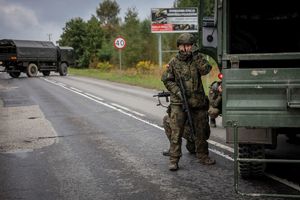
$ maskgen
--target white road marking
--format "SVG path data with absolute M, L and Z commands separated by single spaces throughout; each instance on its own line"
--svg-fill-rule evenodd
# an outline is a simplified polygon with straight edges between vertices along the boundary
M 114 106 L 110 105 L 107 103 L 102 102 L 84 94 L 77 91 L 73 90 L 69 88 L 58 84 L 46 79 L 43 79 L 46 81 L 50 83 L 54 84 L 63 88 L 70 91 L 87 98 L 95 102 L 100 104 L 117 111 L 135 119 L 157 128 L 161 130 L 165 130 L 163 128 L 158 125 L 142 119 L 130 113 L 126 112 L 123 110 Z
M 69 88 L 73 90 L 74 90 L 80 93 L 84 92 L 76 88 L 72 87 Z
M 92 98 L 92 96 L 94 97 L 96 96 L 90 95 L 88 96 L 86 93 L 84 94 L 77 91 L 69 88 L 56 82 L 51 81 L 47 79 L 43 78 L 46 81 L 53 84 L 75 93 L 87 98 L 95 102 L 117 111 L 135 119 L 142 122 L 159 129 L 164 131 L 164 128 L 159 126 L 159 125 L 149 122 L 127 112 L 117 107 L 100 101 L 96 99 Z M 293 188 L 294 189 L 300 191 L 300 186 L 293 183 L 292 183 L 287 180 L 274 176 L 275 175 L 266 174 L 266 176 L 281 183 Z M 209 143 L 215 146 L 217 146 L 232 153 L 234 152 L 234 148 L 228 147 L 220 143 L 210 140 L 208 140 Z M 231 161 L 234 161 L 234 159 L 228 155 L 215 149 L 213 149 L 209 148 L 210 151 L 222 157 Z
M 84 94 L 94 98 L 98 100 L 102 101 L 105 100 L 101 98 L 88 93 L 84 93 Z
M 145 115 L 141 113 L 135 111 L 123 106 L 122 106 L 118 104 L 112 103 L 110 104 L 116 107 L 118 107 L 129 112 L 133 113 L 142 117 L 146 116 Z
M 207 142 L 213 145 L 228 151 L 232 153 L 234 153 L 234 149 L 232 148 L 217 142 L 211 140 L 207 140 Z
M 71 90 L 75 88 L 72 87 L 68 88 L 58 83 L 56 83 L 47 79 L 43 79 L 46 81 L 53 84 L 57 85 L 75 93 L 76 93 L 87 98 L 103 105 L 110 108 L 120 112 L 126 115 L 145 123 L 161 130 L 164 130 L 164 128 L 158 125 L 147 121 L 137 117 L 129 113 L 128 114 L 129 110 L 128 108 L 121 106 L 117 104 L 111 103 L 111 105 L 108 104 L 100 101 L 104 100 L 103 99 L 87 93 L 81 93 L 76 90 Z M 233 153 L 233 149 L 222 144 L 211 140 L 208 140 L 209 143 L 215 146 L 217 146 L 228 151 Z M 226 155 L 222 153 L 216 153 L 219 155 L 228 159 L 228 157 L 230 157 L 230 161 L 231 160 L 233 159 L 231 157 Z M 218 152 L 219 151 L 215 150 L 209 149 L 212 151 Z M 128 112 L 123 111 L 125 110 L 128 111 Z
M 62 86 L 66 86 L 66 84 L 61 83 L 57 83 Z
M 231 156 L 227 155 L 223 152 L 219 151 L 218 150 L 209 148 L 210 151 L 218 155 L 231 161 L 235 161 L 234 160 Z

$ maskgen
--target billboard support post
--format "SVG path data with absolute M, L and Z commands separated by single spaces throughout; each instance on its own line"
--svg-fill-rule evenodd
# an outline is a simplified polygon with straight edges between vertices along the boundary
M 158 56 L 160 70 L 162 67 L 162 37 L 161 33 L 158 33 Z

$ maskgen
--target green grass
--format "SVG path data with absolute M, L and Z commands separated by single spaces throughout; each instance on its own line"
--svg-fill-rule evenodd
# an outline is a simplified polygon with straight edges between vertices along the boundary
M 139 86 L 147 88 L 156 89 L 160 90 L 165 89 L 163 84 L 160 80 L 160 75 L 154 75 L 150 74 L 148 75 L 130 74 L 124 71 L 119 71 L 105 72 L 100 70 L 94 69 L 83 69 L 69 68 L 69 74 L 77 76 L 82 76 L 105 80 L 132 85 Z
M 82 76 L 105 80 L 132 85 L 138 86 L 146 88 L 161 90 L 166 90 L 162 82 L 161 81 L 161 76 L 159 72 L 157 72 L 153 74 L 137 74 L 136 71 L 132 70 L 126 71 L 114 70 L 110 72 L 103 71 L 95 69 L 87 69 L 69 68 L 69 74 L 77 76 Z M 211 73 L 210 73 L 202 78 L 203 85 L 205 90 L 206 94 L 208 93 L 208 86 L 215 80 L 217 80 L 217 76 L 218 72 L 216 67 L 214 67 Z

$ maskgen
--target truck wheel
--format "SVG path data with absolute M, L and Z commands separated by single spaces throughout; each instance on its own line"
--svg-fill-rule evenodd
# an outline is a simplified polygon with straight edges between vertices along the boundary
M 239 172 L 241 176 L 241 177 L 245 179 L 250 177 L 251 175 L 251 164 L 248 162 L 240 162 L 238 163 L 239 167 Z M 250 145 L 244 144 L 239 144 L 239 158 L 250 158 L 251 156 L 250 150 L 251 151 Z
M 251 172 L 254 178 L 255 177 L 260 177 L 264 175 L 264 172 L 266 167 L 266 163 L 254 162 L 252 163 L 251 164 Z M 265 150 L 264 145 L 260 145 L 256 144 L 258 145 L 252 145 L 251 147 L 252 151 L 252 158 L 261 159 L 265 159 Z
M 20 76 L 21 72 L 9 72 L 9 75 L 13 78 L 18 78 Z
M 32 63 L 28 65 L 26 73 L 28 77 L 33 77 L 37 76 L 38 72 L 38 68 L 36 64 Z
M 242 178 L 246 179 L 249 178 L 255 178 L 259 177 L 263 175 L 265 170 L 265 163 L 255 162 L 239 162 L 239 172 Z M 239 144 L 239 157 L 242 158 L 247 158 L 264 159 L 265 157 L 265 152 L 264 145 L 252 144 Z
M 49 76 L 50 75 L 50 71 L 44 71 L 42 72 L 44 76 Z
M 58 71 L 59 71 L 60 76 L 66 76 L 68 72 L 67 66 L 68 67 L 66 63 L 62 63 L 60 66 Z

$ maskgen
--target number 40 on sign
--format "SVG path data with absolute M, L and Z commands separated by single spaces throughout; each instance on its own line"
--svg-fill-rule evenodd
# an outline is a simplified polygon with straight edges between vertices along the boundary
M 114 44 L 115 48 L 120 49 L 121 49 L 125 48 L 126 44 L 126 42 L 124 38 L 120 36 L 116 38 L 114 42 Z

